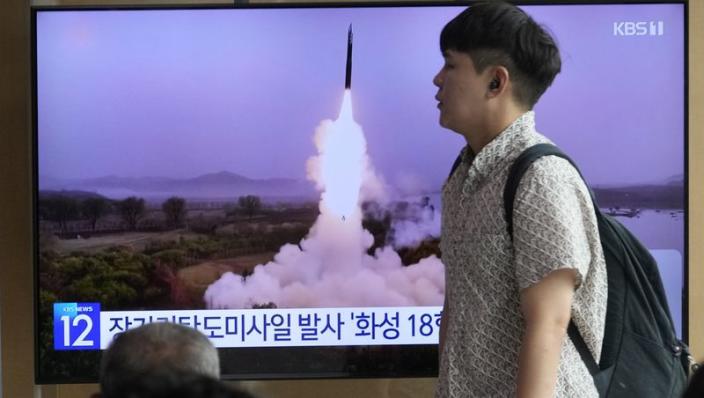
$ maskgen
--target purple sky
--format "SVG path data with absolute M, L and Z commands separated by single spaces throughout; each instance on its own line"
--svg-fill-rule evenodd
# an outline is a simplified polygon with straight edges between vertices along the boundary
M 225 170 L 256 178 L 305 176 L 305 160 L 316 152 L 311 137 L 321 119 L 335 118 L 342 100 L 347 26 L 354 24 L 353 100 L 355 117 L 366 133 L 371 161 L 391 184 L 409 175 L 438 188 L 464 140 L 438 126 L 432 79 L 442 62 L 438 47 L 439 29 L 462 8 L 421 7 L 401 9 L 395 8 L 125 11 L 40 12 L 37 17 L 39 174 L 63 178 L 96 177 L 106 175 L 188 177 Z M 597 184 L 622 184 L 663 180 L 684 171 L 684 69 L 683 5 L 591 6 L 532 6 L 525 9 L 554 33 L 562 50 L 563 70 L 537 107 L 537 127 L 577 159 L 590 182 Z M 613 35 L 614 21 L 664 21 L 664 36 L 618 37 Z

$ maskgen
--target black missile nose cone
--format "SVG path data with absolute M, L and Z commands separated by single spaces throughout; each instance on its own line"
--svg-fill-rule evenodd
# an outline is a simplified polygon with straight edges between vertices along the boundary
M 352 56 L 352 47 L 353 41 L 352 24 L 349 25 L 348 36 L 347 51 L 346 70 L 345 85 L 345 89 L 351 89 L 351 78 Z

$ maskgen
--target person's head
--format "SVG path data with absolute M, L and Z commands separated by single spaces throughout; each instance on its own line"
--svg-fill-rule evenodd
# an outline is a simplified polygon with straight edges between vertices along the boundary
M 229 387 L 213 377 L 191 372 L 184 372 L 164 371 L 158 369 L 144 374 L 140 378 L 130 383 L 117 386 L 116 395 L 123 398 L 252 398 L 251 394 Z
M 560 71 L 561 63 L 559 51 L 552 37 L 528 15 L 521 9 L 503 1 L 482 1 L 472 5 L 454 18 L 443 28 L 440 38 L 440 47 L 446 62 L 433 81 L 439 89 L 437 96 L 441 113 L 440 121 L 441 125 L 466 135 L 467 131 L 482 125 L 484 119 L 509 110 L 514 110 L 521 113 L 532 109 Z
M 102 358 L 100 370 L 100 381 L 102 396 L 106 398 L 121 397 L 119 391 L 122 386 L 131 384 L 143 379 L 144 375 L 157 370 L 163 374 L 179 374 L 186 373 L 203 375 L 218 379 L 220 374 L 220 370 L 218 352 L 205 335 L 192 328 L 172 323 L 152 323 L 130 330 L 118 335 L 104 353 Z

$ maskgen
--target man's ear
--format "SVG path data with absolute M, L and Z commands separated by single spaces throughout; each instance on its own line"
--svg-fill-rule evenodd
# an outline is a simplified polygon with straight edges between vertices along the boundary
M 488 76 L 489 82 L 487 86 L 487 96 L 492 97 L 490 98 L 496 97 L 501 94 L 505 91 L 510 80 L 510 75 L 508 69 L 503 66 L 495 66 L 488 69 Z

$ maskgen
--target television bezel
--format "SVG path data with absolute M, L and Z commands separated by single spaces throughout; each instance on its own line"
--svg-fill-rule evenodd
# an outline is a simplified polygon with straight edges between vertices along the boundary
M 176 10 L 219 10 L 333 8 L 373 8 L 469 6 L 477 0 L 449 1 L 387 1 L 331 2 L 251 3 L 246 0 L 235 0 L 229 4 L 220 3 L 202 4 L 115 4 L 93 5 L 31 5 L 31 53 L 32 165 L 32 239 L 34 316 L 34 351 L 35 383 L 40 385 L 47 384 L 76 384 L 97 383 L 97 378 L 77 376 L 57 379 L 40 375 L 39 358 L 40 339 L 39 328 L 39 244 L 37 204 L 39 195 L 38 182 L 38 123 L 37 72 L 37 16 L 39 12 L 89 11 Z M 682 306 L 682 341 L 689 343 L 689 160 L 689 24 L 689 0 L 622 0 L 618 1 L 596 0 L 522 0 L 512 2 L 519 6 L 585 5 L 591 6 L 613 5 L 683 4 L 684 67 L 683 71 L 684 97 L 684 146 L 683 150 L 684 190 L 684 240 Z M 338 379 L 437 377 L 437 349 L 436 345 L 426 346 L 394 346 L 388 345 L 382 347 L 407 347 L 408 352 L 425 348 L 422 359 L 436 365 L 429 370 L 414 371 L 400 367 L 393 371 L 382 372 L 346 371 L 312 373 L 271 373 L 238 375 L 222 373 L 223 379 L 236 380 Z M 302 350 L 309 350 L 313 347 L 296 347 Z M 282 350 L 278 348 L 263 348 L 263 350 Z M 229 350 L 242 350 L 240 347 Z M 340 347 L 321 347 L 323 349 Z

